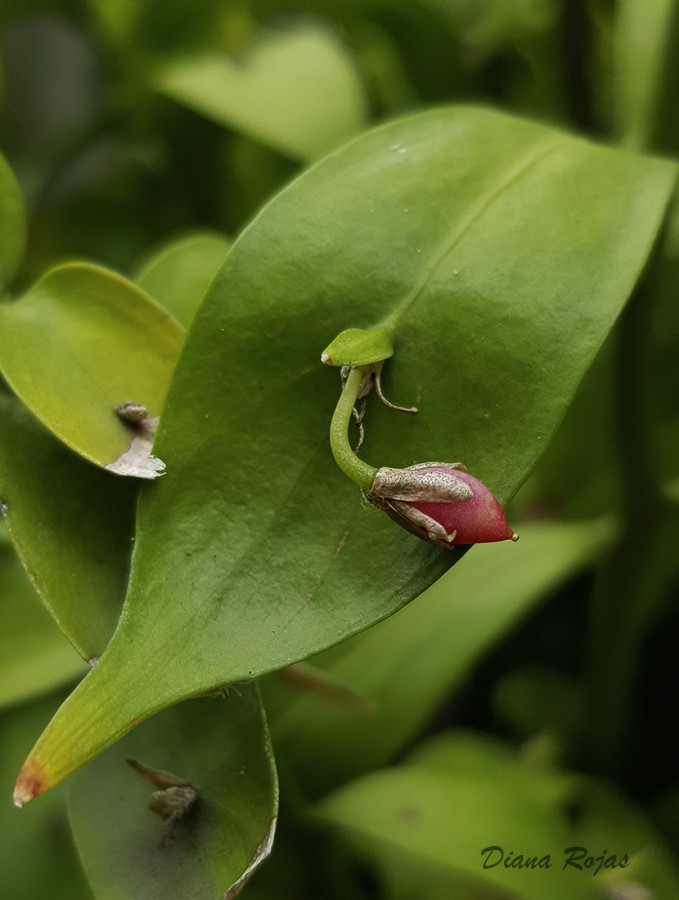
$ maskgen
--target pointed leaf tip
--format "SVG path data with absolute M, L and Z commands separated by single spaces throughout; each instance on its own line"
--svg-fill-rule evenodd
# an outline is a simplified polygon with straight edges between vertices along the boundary
M 50 786 L 47 781 L 44 769 L 35 759 L 29 756 L 19 773 L 16 783 L 13 795 L 13 803 L 18 808 L 22 807 L 31 800 L 42 793 Z

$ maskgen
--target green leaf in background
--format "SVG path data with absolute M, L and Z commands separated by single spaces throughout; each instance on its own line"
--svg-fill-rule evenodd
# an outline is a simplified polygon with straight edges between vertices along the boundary
M 316 158 L 355 134 L 365 125 L 367 112 L 361 84 L 350 58 L 335 37 L 326 28 L 306 24 L 280 31 L 262 31 L 251 45 L 235 58 L 213 52 L 170 63 L 156 75 L 156 86 L 160 92 L 210 118 L 266 144 L 295 159 L 305 161 Z
M 673 897 L 677 891 L 679 872 L 659 834 L 653 829 L 646 814 L 605 781 L 569 772 L 549 769 L 544 771 L 532 762 L 528 746 L 524 745 L 517 757 L 516 750 L 503 742 L 471 732 L 456 731 L 441 734 L 416 750 L 408 759 L 409 764 L 445 774 L 473 778 L 492 777 L 519 785 L 521 781 L 554 784 L 559 795 L 567 801 L 563 810 L 571 826 L 571 842 L 593 848 L 637 856 L 621 878 L 611 875 L 611 884 L 619 880 L 639 880 L 657 892 L 656 897 Z M 559 783 L 568 785 L 567 795 L 558 788 Z
M 423 5 L 431 10 L 456 39 L 482 57 L 487 56 L 500 47 L 513 45 L 533 34 L 542 32 L 552 25 L 557 15 L 557 4 L 551 0 L 519 0 L 510 4 L 502 0 L 482 0 L 475 2 L 464 0 L 423 0 Z
M 578 843 L 593 848 L 611 848 L 614 841 L 616 847 L 629 848 L 636 854 L 626 872 L 628 880 L 648 888 L 651 897 L 670 898 L 679 895 L 679 869 L 665 842 L 656 829 L 647 813 L 627 799 L 618 788 L 603 780 L 587 779 L 581 783 L 574 812 L 579 818 L 577 829 Z
M 525 666 L 510 672 L 499 679 L 493 693 L 493 706 L 499 719 L 509 723 L 513 734 L 526 739 L 543 732 L 558 736 L 559 741 L 567 746 L 572 746 L 578 738 L 583 719 L 583 688 L 575 679 L 559 671 L 541 666 Z
M 3 896 L 15 900 L 34 900 L 41 897 L 48 897 L 52 900 L 92 900 L 92 893 L 81 870 L 69 831 L 62 791 L 56 791 L 43 802 L 18 812 L 9 801 L 16 768 L 25 753 L 25 748 L 39 730 L 43 721 L 55 710 L 60 698 L 50 697 L 34 703 L 3 711 L 0 715 L 0 878 Z
M 0 305 L 0 368 L 10 385 L 30 410 L 62 441 L 87 459 L 119 474 L 155 479 L 163 465 L 150 455 L 150 438 L 147 432 L 124 423 L 116 414 L 115 407 L 126 400 L 143 405 L 153 417 L 160 412 L 183 335 L 182 327 L 147 295 L 132 284 L 111 271 L 90 264 L 74 263 L 54 268 L 17 301 Z
M 83 662 L 68 643 L 43 608 L 10 543 L 2 541 L 0 545 L 0 621 L 2 625 L 0 632 L 0 708 L 56 688 L 82 674 L 84 669 Z
M 676 54 L 676 39 L 679 32 L 679 6 L 675 0 L 621 0 L 618 5 L 614 37 L 616 85 L 615 109 L 618 131 L 625 141 L 634 148 L 676 153 L 679 148 L 679 134 L 676 123 L 676 82 L 678 74 Z
M 266 726 L 256 686 L 243 684 L 225 696 L 198 698 L 171 708 L 141 726 L 84 769 L 74 778 L 69 797 L 69 813 L 78 849 L 98 900 L 130 900 L 138 897 L 147 900 L 217 900 L 227 893 L 230 898 L 270 851 L 277 813 L 277 781 Z M 172 828 L 164 830 L 162 818 L 149 809 L 149 797 L 154 788 L 126 763 L 131 758 L 150 768 L 168 772 L 189 783 L 197 793 L 196 805 Z
M 393 332 L 395 351 L 386 375 L 421 415 L 408 420 L 373 404 L 368 412 L 365 457 L 373 464 L 398 466 L 431 459 L 460 460 L 506 502 L 536 463 L 643 267 L 675 179 L 675 166 L 597 146 L 528 122 L 479 108 L 450 108 L 414 116 L 368 132 L 315 166 L 272 201 L 237 241 L 193 321 L 169 394 L 156 446 L 169 472 L 141 497 L 131 583 L 121 624 L 99 663 L 75 691 L 37 744 L 17 782 L 17 799 L 26 800 L 60 780 L 150 714 L 184 697 L 270 671 L 319 651 L 388 616 L 432 584 L 460 555 L 422 543 L 361 502 L 360 495 L 334 465 L 326 435 L 339 388 L 337 372 L 317 362 L 328 342 L 347 327 L 386 327 Z
M 98 658 L 107 644 L 118 620 L 126 588 L 134 528 L 134 510 L 138 484 L 130 479 L 123 481 L 90 465 L 69 451 L 27 412 L 15 398 L 0 394 L 0 493 L 12 539 L 19 555 L 37 591 L 59 626 L 84 659 Z
M 515 758 L 509 749 L 489 739 L 466 734 L 453 733 L 440 735 L 409 758 L 404 765 L 371 773 L 335 792 L 315 806 L 320 819 L 338 829 L 362 856 L 371 859 L 378 869 L 389 870 L 403 865 L 402 854 L 413 854 L 438 868 L 442 866 L 512 892 L 523 900 L 573 900 L 597 900 L 604 885 L 610 890 L 634 882 L 652 890 L 651 896 L 670 897 L 679 894 L 679 877 L 662 842 L 638 811 L 598 782 L 559 772 L 542 772 Z M 585 847 L 592 856 L 615 854 L 619 859 L 627 853 L 630 866 L 604 869 L 594 878 L 592 869 L 563 868 L 566 847 Z M 493 846 L 500 847 L 507 854 L 537 857 L 550 856 L 551 868 L 513 868 L 500 864 L 484 869 L 482 849 Z M 489 862 L 500 856 L 494 852 Z
M 125 56 L 123 63 L 133 68 L 151 54 L 156 58 L 159 53 L 176 52 L 177 49 L 227 41 L 234 27 L 233 20 L 238 23 L 243 20 L 246 28 L 250 22 L 246 5 L 238 3 L 226 3 L 222 0 L 201 0 L 199 8 L 193 0 L 173 0 L 172 4 L 159 0 L 147 0 L 142 4 L 132 0 L 88 0 L 87 5 L 100 30 L 104 40 Z
M 213 232 L 200 232 L 172 239 L 160 248 L 144 262 L 134 279 L 139 286 L 175 317 L 184 327 L 188 326 L 210 283 L 226 258 L 231 243 L 223 236 Z
M 88 5 L 94 18 L 110 43 L 115 44 L 131 44 L 133 34 L 138 23 L 141 7 L 132 0 L 93 0 L 88 0 Z
M 22 196 L 15 178 L 4 158 L 0 155 L 0 291 L 4 291 L 6 285 L 15 272 L 24 250 L 26 227 Z
M 276 678 L 266 679 L 264 695 L 276 746 L 305 788 L 316 794 L 388 761 L 416 735 L 441 702 L 465 680 L 471 666 L 479 662 L 499 638 L 538 603 L 546 601 L 550 590 L 588 563 L 600 550 L 610 530 L 602 521 L 522 526 L 519 545 L 501 544 L 486 554 L 483 547 L 473 549 L 463 560 L 419 598 L 387 620 L 310 660 L 334 679 L 368 701 L 373 710 L 361 715 L 354 709 L 308 693 L 295 695 Z

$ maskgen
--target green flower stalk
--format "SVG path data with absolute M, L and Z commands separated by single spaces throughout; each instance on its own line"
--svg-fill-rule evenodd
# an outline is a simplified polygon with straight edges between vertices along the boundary
M 334 458 L 340 469 L 366 493 L 370 491 L 378 470 L 359 459 L 350 444 L 348 436 L 348 427 L 365 378 L 365 372 L 363 367 L 353 367 L 350 371 L 344 385 L 340 398 L 333 415 L 330 427 L 330 443 Z
M 341 470 L 360 487 L 366 500 L 389 515 L 397 523 L 426 541 L 449 548 L 454 545 L 519 539 L 508 525 L 500 504 L 484 484 L 469 474 L 462 463 L 427 462 L 400 469 L 386 467 L 376 468 L 359 459 L 348 439 L 348 428 L 358 401 L 364 398 L 374 387 L 379 398 L 390 408 L 410 413 L 418 412 L 415 408 L 396 407 L 385 399 L 381 389 L 380 374 L 385 357 L 394 354 L 388 335 L 381 329 L 364 330 L 349 329 L 338 336 L 321 356 L 322 363 L 343 366 L 344 386 L 330 424 L 330 443 L 334 458 Z

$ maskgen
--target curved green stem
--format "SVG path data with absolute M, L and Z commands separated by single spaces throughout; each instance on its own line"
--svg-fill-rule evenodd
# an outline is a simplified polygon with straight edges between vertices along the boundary
M 348 437 L 348 429 L 353 409 L 357 399 L 363 376 L 363 367 L 353 367 L 350 372 L 332 418 L 330 426 L 330 445 L 336 462 L 343 472 L 363 490 L 367 492 L 371 489 L 377 470 L 357 457 L 350 445 Z

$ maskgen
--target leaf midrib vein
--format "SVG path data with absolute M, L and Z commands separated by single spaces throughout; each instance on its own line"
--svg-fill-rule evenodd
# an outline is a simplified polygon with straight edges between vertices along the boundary
M 540 142 L 528 152 L 523 153 L 519 158 L 501 172 L 495 186 L 488 190 L 465 210 L 460 215 L 432 253 L 429 264 L 424 266 L 421 274 L 412 289 L 378 325 L 392 332 L 411 307 L 417 303 L 434 274 L 449 254 L 465 235 L 471 227 L 492 205 L 501 195 L 519 181 L 531 168 L 565 143 L 562 136 L 550 137 Z

